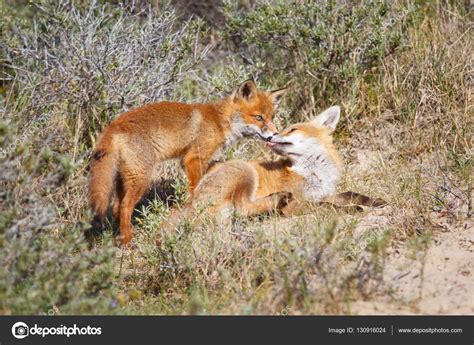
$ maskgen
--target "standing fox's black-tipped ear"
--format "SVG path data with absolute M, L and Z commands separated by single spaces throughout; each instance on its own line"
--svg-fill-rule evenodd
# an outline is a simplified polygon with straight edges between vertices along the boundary
M 279 89 L 277 90 L 269 91 L 269 94 L 272 101 L 273 105 L 275 109 L 278 108 L 279 104 L 283 97 L 286 93 L 288 89 L 288 87 L 284 87 L 286 88 Z
M 257 91 L 257 87 L 255 81 L 251 79 L 248 79 L 240 85 L 236 91 L 234 92 L 233 99 L 236 100 L 237 98 L 241 98 L 246 100 L 248 101 L 256 95 Z

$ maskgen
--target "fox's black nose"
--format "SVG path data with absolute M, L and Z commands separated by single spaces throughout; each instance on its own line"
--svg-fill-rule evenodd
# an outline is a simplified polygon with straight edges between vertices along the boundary
M 274 132 L 276 133 L 272 133 L 274 134 L 266 138 L 266 141 L 269 142 L 271 141 L 274 136 L 278 135 L 278 132 Z

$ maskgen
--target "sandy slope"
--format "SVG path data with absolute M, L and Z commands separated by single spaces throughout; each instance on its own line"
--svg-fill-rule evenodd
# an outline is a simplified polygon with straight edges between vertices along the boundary
M 398 248 L 392 250 L 385 267 L 384 281 L 389 290 L 394 292 L 389 296 L 376 297 L 370 301 L 357 301 L 351 307 L 350 312 L 354 314 L 474 314 L 474 220 L 466 217 L 467 211 L 467 205 L 456 205 L 464 216 L 454 220 L 444 215 L 433 212 L 429 217 L 436 229 L 426 251 L 412 246 L 407 242 L 400 242 Z M 367 231 L 374 228 L 387 228 L 397 211 L 389 206 L 383 209 L 369 211 L 360 220 L 354 235 L 361 236 Z M 353 167 L 357 172 L 370 170 L 375 165 L 366 157 L 376 157 L 375 154 L 361 156 Z
M 448 231 L 435 233 L 433 240 L 424 257 L 414 260 L 413 255 L 407 247 L 400 247 L 397 252 L 392 254 L 387 264 L 384 279 L 386 284 L 394 290 L 393 297 L 385 296 L 374 302 L 357 302 L 351 307 L 351 312 L 355 314 L 468 314 L 474 314 L 474 227 L 471 219 Z

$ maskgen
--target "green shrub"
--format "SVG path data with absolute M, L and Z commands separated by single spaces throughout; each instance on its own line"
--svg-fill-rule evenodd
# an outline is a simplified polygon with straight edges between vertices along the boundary
M 113 255 L 116 251 L 109 236 L 95 247 L 89 248 L 83 234 L 89 220 L 86 191 L 87 162 L 94 138 L 105 124 L 123 111 L 141 104 L 176 97 L 177 84 L 189 75 L 190 70 L 207 53 L 207 47 L 197 44 L 204 28 L 201 21 L 178 21 L 174 10 L 158 12 L 149 7 L 140 8 L 92 2 L 54 1 L 36 1 L 28 11 L 7 7 L 5 11 L 14 15 L 0 27 L 10 33 L 1 46 L 2 77 L 8 89 L 0 99 L 2 118 L 0 126 L 0 255 L 0 314 L 43 314 L 51 310 L 62 314 L 99 313 L 114 313 L 120 304 L 113 287 L 113 278 L 116 261 Z M 32 16 L 29 25 L 25 25 L 25 18 Z
M 33 100 L 29 105 L 29 113 L 34 116 L 49 110 L 57 118 L 64 120 L 74 139 L 74 145 L 90 144 L 103 126 L 120 113 L 140 105 L 176 96 L 176 85 L 186 77 L 188 73 L 207 53 L 207 48 L 197 44 L 204 30 L 202 20 L 178 22 L 176 13 L 172 9 L 158 12 L 149 7 L 137 8 L 133 5 L 103 5 L 93 2 L 76 4 L 70 0 L 56 1 L 46 0 L 35 3 L 35 14 L 28 27 L 20 24 L 6 42 L 4 63 L 16 89 L 33 96 Z
M 293 96 L 289 104 L 292 111 L 311 114 L 326 105 L 339 102 L 339 97 L 346 96 L 357 89 L 359 79 L 364 78 L 365 73 L 400 46 L 404 37 L 406 27 L 412 14 L 413 8 L 398 9 L 392 2 L 384 1 L 311 1 L 307 2 L 293 1 L 289 2 L 277 1 L 273 3 L 258 2 L 251 11 L 243 11 L 228 0 L 222 9 L 227 21 L 222 34 L 230 50 L 241 58 L 250 73 L 270 84 L 283 84 L 294 82 L 292 89 Z
M 0 181 L 1 179 L 0 206 L 0 314 L 89 313 L 97 311 L 114 313 L 114 294 L 111 284 L 113 269 L 111 258 L 114 250 L 110 243 L 106 243 L 100 248 L 89 250 L 83 234 L 86 225 L 81 222 L 61 222 L 58 213 L 60 208 L 47 196 L 62 185 L 69 175 L 71 167 L 69 158 L 43 146 L 32 130 L 31 137 L 24 137 L 20 146 L 10 151 L 2 151 L 8 155 L 1 158 Z M 8 125 L 4 124 L 1 135 L 2 141 L 14 142 L 14 122 Z M 30 147 L 43 147 L 40 154 L 36 154 Z
M 205 31 L 201 20 L 191 22 L 170 11 L 140 7 L 147 1 L 139 0 L 128 6 L 107 2 L 35 0 L 29 7 L 20 2 L 0 0 L 1 55 L 0 131 L 0 314 L 177 314 L 181 313 L 274 314 L 357 313 L 374 303 L 374 312 L 407 311 L 426 314 L 426 299 L 411 301 L 411 295 L 428 295 L 421 285 L 405 296 L 407 280 L 392 279 L 393 267 L 412 255 L 410 280 L 422 279 L 427 249 L 439 230 L 455 235 L 465 231 L 472 212 L 472 112 L 470 106 L 472 65 L 469 15 L 460 3 L 415 1 L 421 5 L 415 9 L 402 7 L 407 1 L 280 1 L 227 3 L 223 9 L 226 27 L 213 23 L 222 36 L 209 35 L 216 46 L 210 55 L 201 34 Z M 388 200 L 389 208 L 350 215 L 314 205 L 306 216 L 286 218 L 273 217 L 237 218 L 225 227 L 211 220 L 191 232 L 187 225 L 165 232 L 160 223 L 171 209 L 159 198 L 138 207 L 132 247 L 119 249 L 112 246 L 111 230 L 89 248 L 82 235 L 91 217 L 87 209 L 88 158 L 99 130 L 120 112 L 143 103 L 166 99 L 190 102 L 226 95 L 242 80 L 253 76 L 263 88 L 277 88 L 294 81 L 275 121 L 294 122 L 334 102 L 343 105 L 345 126 L 338 129 L 337 143 L 347 165 L 341 187 Z M 179 204 L 184 201 L 186 184 L 177 165 L 165 163 L 158 172 L 169 181 L 156 195 L 166 197 L 172 188 Z M 247 140 L 227 151 L 226 160 L 235 157 L 254 159 L 271 156 L 260 141 Z M 448 312 L 460 312 L 452 305 Z

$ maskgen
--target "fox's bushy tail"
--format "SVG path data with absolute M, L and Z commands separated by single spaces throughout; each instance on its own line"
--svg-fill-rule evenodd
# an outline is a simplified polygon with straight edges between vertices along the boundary
M 117 153 L 113 151 L 113 145 L 101 145 L 102 139 L 93 154 L 91 164 L 91 172 L 89 186 L 90 207 L 95 214 L 93 222 L 93 225 L 102 225 L 105 219 L 114 191 L 119 166 Z

